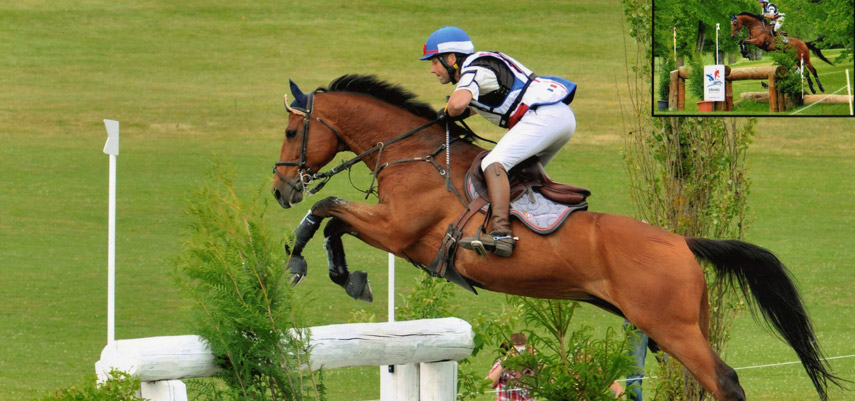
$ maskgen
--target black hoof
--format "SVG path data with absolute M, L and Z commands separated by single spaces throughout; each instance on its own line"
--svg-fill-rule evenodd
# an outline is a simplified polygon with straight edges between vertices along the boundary
M 369 282 L 367 279 L 367 273 L 363 271 L 355 271 L 350 274 L 344 287 L 348 295 L 357 300 L 361 300 L 369 303 L 373 302 L 373 296 Z
M 287 269 L 290 273 L 290 282 L 293 287 L 299 284 L 307 274 L 307 263 L 304 258 L 300 255 L 292 255 L 290 259 L 288 264 Z

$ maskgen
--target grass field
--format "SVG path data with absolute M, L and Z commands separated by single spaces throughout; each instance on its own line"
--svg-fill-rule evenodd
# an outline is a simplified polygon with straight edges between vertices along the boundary
M 764 103 L 741 99 L 740 94 L 747 92 L 768 92 L 768 88 L 762 88 L 760 80 L 733 81 L 733 93 L 734 107 L 732 112 L 724 112 L 702 113 L 698 111 L 697 102 L 701 100 L 689 90 L 687 81 L 685 111 L 656 111 L 654 115 L 741 115 L 782 117 L 787 116 L 850 116 L 849 104 L 822 104 L 798 106 L 785 112 L 770 113 L 768 102 Z M 847 87 L 846 70 L 850 75 L 850 82 L 855 85 L 855 70 L 852 62 L 838 62 L 833 65 L 829 65 L 811 53 L 811 60 L 825 88 L 825 92 L 820 91 L 812 74 L 816 94 L 824 95 L 834 94 L 839 95 L 847 95 Z M 727 63 L 733 68 L 740 68 L 756 66 L 770 66 L 774 64 L 770 55 L 760 60 L 752 61 L 745 58 L 738 58 L 736 63 Z M 842 50 L 836 49 L 822 50 L 824 56 L 833 62 Z M 705 64 L 715 64 L 712 53 L 704 56 Z M 806 81 L 804 85 L 804 94 L 812 94 Z M 657 88 L 659 84 L 659 74 L 655 77 Z M 659 67 L 657 58 L 657 72 Z M 855 94 L 855 88 L 852 89 Z
M 441 25 L 460 25 L 468 31 L 479 49 L 504 50 L 541 74 L 566 76 L 580 84 L 574 105 L 579 126 L 575 137 L 548 169 L 555 179 L 593 189 L 592 210 L 632 214 L 621 151 L 627 65 L 620 2 L 609 0 L 561 2 L 547 6 L 535 1 L 497 2 L 342 1 L 286 2 L 261 1 L 243 5 L 222 1 L 116 3 L 99 0 L 49 3 L 24 0 L 0 8 L 0 234 L 0 400 L 27 400 L 90 375 L 106 341 L 106 262 L 107 156 L 101 152 L 106 138 L 102 118 L 121 121 L 121 152 L 118 157 L 117 338 L 188 334 L 188 309 L 172 282 L 173 258 L 179 253 L 181 234 L 190 219 L 184 213 L 186 195 L 196 187 L 214 158 L 236 165 L 238 187 L 248 193 L 269 182 L 283 136 L 286 118 L 281 99 L 291 76 L 306 89 L 324 85 L 346 73 L 373 73 L 404 86 L 438 107 L 452 88 L 440 86 L 419 59 L 424 38 Z M 777 252 L 797 278 L 820 339 L 830 357 L 855 355 L 855 204 L 855 119 L 800 118 L 761 120 L 750 154 L 752 187 L 750 201 L 754 217 L 747 239 Z M 319 240 L 306 249 L 311 274 L 300 287 L 309 325 L 347 322 L 351 312 L 364 309 L 385 320 L 386 300 L 380 295 L 373 305 L 354 302 L 326 278 L 326 258 Z M 794 353 L 745 314 L 737 320 L 725 360 L 734 368 L 794 361 Z M 738 371 L 751 400 L 815 400 L 809 380 L 797 364 Z M 377 367 L 325 372 L 329 400 L 363 400 L 379 398 Z M 386 255 L 349 238 L 345 240 L 351 268 L 368 270 L 376 294 L 386 294 Z M 458 316 L 466 319 L 495 309 L 504 296 L 487 292 L 477 296 L 458 291 Z M 304 215 L 311 201 L 287 211 L 279 209 L 271 197 L 269 223 L 278 231 L 289 230 Z M 623 321 L 591 307 L 584 307 L 579 319 L 602 330 Z M 321 194 L 361 200 L 344 177 L 335 179 Z M 420 272 L 399 260 L 398 277 L 399 298 Z M 855 380 L 855 357 L 833 359 L 836 372 Z M 473 121 L 473 129 L 496 139 L 502 132 L 483 121 Z M 354 170 L 354 180 L 364 188 L 369 179 L 365 168 Z M 492 361 L 485 353 L 472 365 L 486 373 Z M 855 393 L 836 391 L 835 400 L 855 400 Z

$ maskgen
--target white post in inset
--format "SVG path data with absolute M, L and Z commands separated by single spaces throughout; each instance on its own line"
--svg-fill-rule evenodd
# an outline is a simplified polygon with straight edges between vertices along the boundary
M 853 102 L 851 88 L 849 72 L 849 69 L 846 69 L 847 87 L 847 94 L 849 102 L 850 111 L 850 115 L 854 115 L 853 112 Z
M 804 75 L 804 62 L 803 55 L 800 59 L 800 69 L 799 67 L 801 82 L 801 95 L 803 99 L 804 97 L 804 80 L 805 82 Z
M 715 64 L 717 65 L 721 64 L 719 62 L 719 37 L 720 23 L 716 23 L 716 45 L 715 60 Z
M 673 27 L 673 42 L 674 56 L 674 60 L 676 64 L 677 62 L 677 54 L 676 35 L 677 37 L 676 31 L 676 27 Z
M 104 122 L 108 136 L 103 152 L 109 155 L 109 189 L 108 212 L 108 303 L 107 330 L 108 344 L 115 342 L 115 254 L 116 232 L 116 168 L 117 156 L 119 153 L 119 122 L 114 120 L 109 120 L 105 119 Z

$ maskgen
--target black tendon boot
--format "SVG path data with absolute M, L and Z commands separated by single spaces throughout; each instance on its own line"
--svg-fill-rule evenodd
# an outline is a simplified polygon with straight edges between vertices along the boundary
M 493 163 L 484 170 L 484 174 L 492 209 L 491 231 L 489 236 L 479 236 L 462 239 L 460 244 L 463 248 L 474 250 L 482 256 L 489 251 L 500 257 L 510 257 L 513 251 L 515 240 L 512 231 L 509 216 L 510 191 L 508 177 L 506 170 L 500 163 Z

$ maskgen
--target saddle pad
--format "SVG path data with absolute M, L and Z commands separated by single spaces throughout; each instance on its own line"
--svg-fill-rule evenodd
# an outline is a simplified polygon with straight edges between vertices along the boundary
M 561 204 L 548 199 L 536 190 L 529 189 L 517 198 L 511 201 L 510 206 L 511 210 L 510 215 L 517 218 L 533 231 L 543 235 L 553 232 L 563 223 L 572 212 L 580 210 L 587 210 L 588 204 L 584 202 L 574 205 Z M 475 187 L 469 174 L 466 175 L 466 196 L 470 202 L 480 196 Z M 480 209 L 482 213 L 486 214 L 489 204 Z

